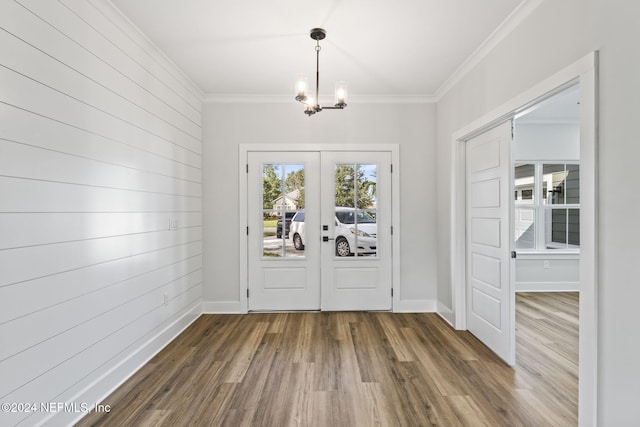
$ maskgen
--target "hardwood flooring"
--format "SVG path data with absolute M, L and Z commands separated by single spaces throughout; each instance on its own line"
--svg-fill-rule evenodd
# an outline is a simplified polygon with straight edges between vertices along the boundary
M 577 314 L 578 298 L 576 293 L 518 294 L 517 327 L 518 362 L 515 368 L 508 367 L 469 333 L 454 330 L 435 314 L 397 314 L 378 312 L 279 313 L 239 315 L 204 315 L 102 403 L 111 405 L 110 413 L 91 413 L 80 421 L 79 426 L 364 426 L 577 426 Z

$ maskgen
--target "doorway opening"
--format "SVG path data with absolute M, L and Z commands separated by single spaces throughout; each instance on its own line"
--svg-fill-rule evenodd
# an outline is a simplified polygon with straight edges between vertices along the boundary
M 515 292 L 580 292 L 580 86 L 576 84 L 516 116 L 514 120 L 514 135 L 512 147 L 513 193 L 512 225 L 513 229 L 513 250 L 517 252 L 515 264 Z

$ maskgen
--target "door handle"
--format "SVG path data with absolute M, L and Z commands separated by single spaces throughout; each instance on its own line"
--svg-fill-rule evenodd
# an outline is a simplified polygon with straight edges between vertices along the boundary
M 336 240 L 333 238 L 331 238 L 327 236 L 323 236 L 322 239 L 323 242 L 327 242 L 331 240 Z

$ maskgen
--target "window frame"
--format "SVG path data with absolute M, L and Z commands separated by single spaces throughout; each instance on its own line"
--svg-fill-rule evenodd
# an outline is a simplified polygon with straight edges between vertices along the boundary
M 580 254 L 580 246 L 572 245 L 566 242 L 564 248 L 548 248 L 546 236 L 547 230 L 547 218 L 551 216 L 552 209 L 564 209 L 568 212 L 571 208 L 580 211 L 580 203 L 573 203 L 553 204 L 547 203 L 547 198 L 544 193 L 544 177 L 543 170 L 545 165 L 564 165 L 565 171 L 569 165 L 576 165 L 580 168 L 580 160 L 513 160 L 512 170 L 514 173 L 516 166 L 522 165 L 534 165 L 533 200 L 517 199 L 517 195 L 522 194 L 522 189 L 518 191 L 515 182 L 515 175 L 513 181 L 516 196 L 513 202 L 514 217 L 515 217 L 515 208 L 530 209 L 534 211 L 534 248 L 516 248 L 520 252 L 532 254 L 538 253 L 555 254 L 563 253 Z M 513 239 L 514 249 L 516 244 L 515 236 L 512 236 Z M 567 226 L 567 236 L 569 231 Z

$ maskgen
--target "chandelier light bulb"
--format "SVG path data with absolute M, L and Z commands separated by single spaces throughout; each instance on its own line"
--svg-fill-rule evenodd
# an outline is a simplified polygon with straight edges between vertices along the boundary
M 310 96 L 305 97 L 305 101 L 303 103 L 307 105 L 315 108 L 317 105 L 316 101 L 315 101 L 314 97 Z

